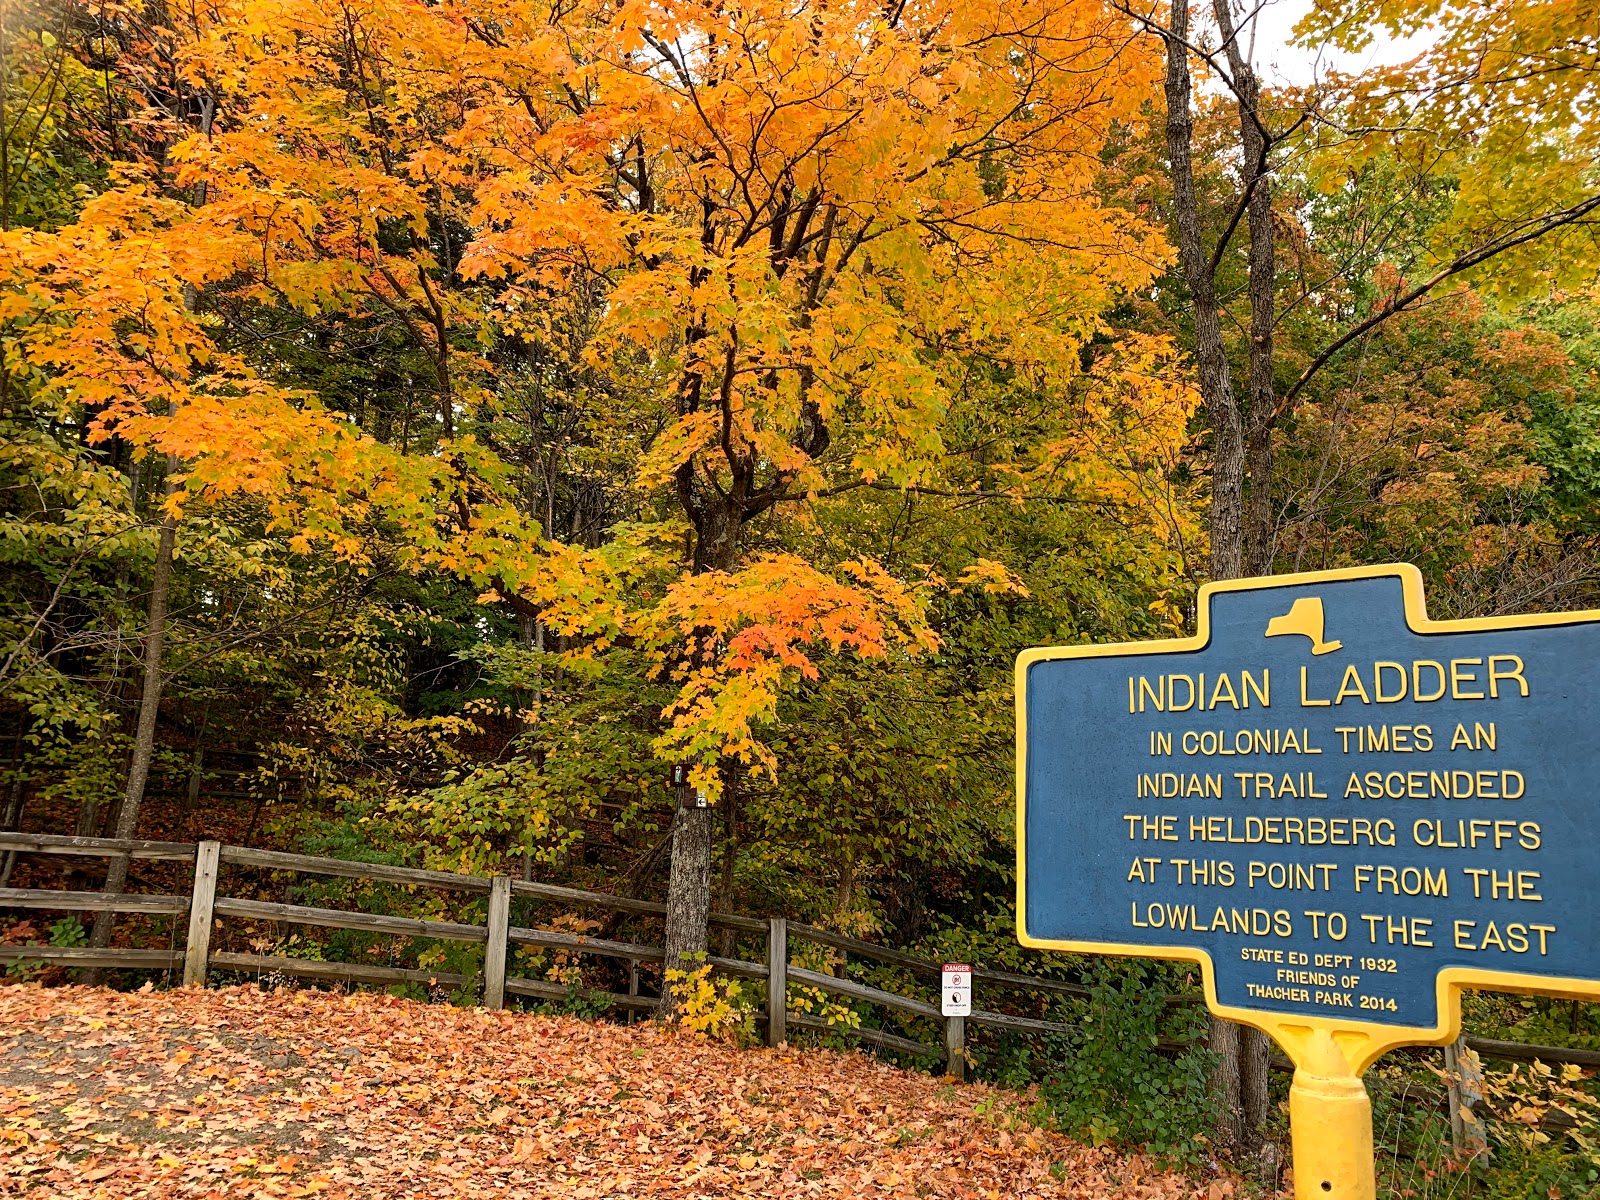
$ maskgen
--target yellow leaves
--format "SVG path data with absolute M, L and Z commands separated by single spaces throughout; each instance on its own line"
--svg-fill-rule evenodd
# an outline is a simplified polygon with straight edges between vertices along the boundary
M 789 996 L 793 1011 L 823 1020 L 830 1027 L 859 1028 L 861 1019 L 860 1014 L 848 1005 L 816 988 L 791 983 Z
M 961 572 L 954 590 L 958 592 L 969 587 L 978 587 L 988 595 L 1011 594 L 1026 597 L 1030 594 L 1020 577 L 1000 563 L 981 558 Z
M 1375 131 L 1350 148 L 1341 135 L 1328 154 L 1336 167 L 1386 155 L 1441 182 L 1454 199 L 1453 211 L 1432 229 L 1433 254 L 1441 261 L 1524 236 L 1549 216 L 1593 204 L 1597 197 L 1592 167 L 1600 147 L 1600 93 L 1593 68 L 1593 34 L 1600 12 L 1593 0 L 1461 0 L 1444 6 L 1435 0 L 1390 0 L 1360 5 L 1344 0 L 1320 0 L 1297 29 L 1303 42 L 1332 39 L 1347 47 L 1366 43 L 1376 28 L 1405 33 L 1426 26 L 1425 49 L 1405 63 L 1333 81 L 1343 92 L 1347 123 Z M 1578 223 L 1513 245 L 1476 271 L 1475 286 L 1507 295 L 1523 295 L 1552 281 L 1591 280 L 1597 261 L 1594 244 Z
M 151 200 L 136 188 L 90 203 L 78 224 L 53 235 L 26 230 L 0 233 L 0 280 L 9 294 L 0 318 L 6 321 L 21 360 L 45 373 L 61 403 L 140 412 L 181 403 L 187 398 L 195 368 L 213 358 L 208 336 L 181 304 L 185 281 L 162 241 L 149 228 L 172 214 L 173 205 Z
M 682 417 L 671 426 L 655 441 L 647 458 L 642 462 L 638 478 L 641 486 L 649 488 L 659 487 L 667 483 L 676 469 L 695 455 L 710 449 L 715 444 L 718 434 L 718 418 L 713 412 L 696 412 Z
M 710 964 L 702 963 L 688 971 L 673 968 L 665 971 L 664 980 L 678 1001 L 675 1023 L 689 1032 L 727 1042 L 735 1042 L 741 1033 L 749 1033 L 753 1004 L 744 997 L 742 985 L 737 980 L 712 980 Z
M 61 405 L 81 405 L 91 411 L 91 438 L 121 437 L 140 451 L 174 455 L 187 465 L 183 489 L 170 503 L 175 511 L 195 495 L 244 493 L 299 507 L 306 497 L 291 494 L 306 478 L 365 444 L 301 397 L 257 379 L 244 362 L 214 349 L 204 323 L 191 310 L 191 289 L 234 266 L 225 244 L 221 260 L 205 258 L 200 247 L 216 247 L 216 240 L 195 236 L 185 206 L 152 198 L 138 185 L 106 193 L 86 207 L 78 224 L 53 235 L 22 232 L 0 235 L 0 277 L 14 284 L 0 318 L 6 320 L 21 358 L 41 373 Z M 313 533 L 302 529 L 296 544 L 309 550 Z
M 176 151 L 182 184 L 207 183 L 208 205 L 193 221 L 226 262 L 256 270 L 258 293 L 317 313 L 372 297 L 428 319 L 428 302 L 457 303 L 454 288 L 427 297 L 418 266 L 433 264 L 422 216 L 436 203 L 471 234 L 459 251 L 459 279 L 502 285 L 489 311 L 463 304 L 449 319 L 487 319 L 514 333 L 566 298 L 574 281 L 603 276 L 608 294 L 602 330 L 583 355 L 596 370 L 629 372 L 641 347 L 723 394 L 737 436 L 809 487 L 811 467 L 790 439 L 804 386 L 824 416 L 854 405 L 867 434 L 854 462 L 868 478 L 919 479 L 943 451 L 936 426 L 948 406 L 947 384 L 919 352 L 930 337 L 948 352 L 998 346 L 1018 361 L 1067 365 L 1108 292 L 1150 277 L 1149 235 L 1100 210 L 1090 182 L 1096 149 L 1114 120 L 1132 117 L 1156 64 L 1097 0 L 956 4 L 946 0 L 885 23 L 880 8 L 852 3 L 805 14 L 771 1 L 729 10 L 666 2 L 570 10 L 555 24 L 505 3 L 422 7 L 371 0 L 335 9 L 317 0 L 283 0 L 230 14 L 185 59 L 199 75 L 226 83 L 235 120 Z M 382 98 L 348 94 L 340 56 L 346 20 L 385 66 Z M 709 445 L 704 427 L 689 424 L 655 445 L 643 476 L 648 486 Z M 384 221 L 418 231 L 409 252 L 384 251 L 375 236 Z M 1016 148 L 999 163 L 973 150 L 990 139 Z M 1055 47 L 1049 59 L 1015 49 L 1043 38 Z M 381 129 L 368 118 L 373 102 L 384 106 Z

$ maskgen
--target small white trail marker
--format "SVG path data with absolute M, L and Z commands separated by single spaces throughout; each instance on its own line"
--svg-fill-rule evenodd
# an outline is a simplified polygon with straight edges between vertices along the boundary
M 970 1016 L 972 1009 L 972 977 L 970 964 L 946 964 L 942 968 L 941 1012 L 944 1017 L 960 1016 Z

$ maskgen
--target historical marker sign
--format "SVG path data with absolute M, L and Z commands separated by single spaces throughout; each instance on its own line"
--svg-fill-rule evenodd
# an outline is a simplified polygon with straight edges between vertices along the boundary
M 1307 1028 L 1368 1029 L 1383 1045 L 1446 1040 L 1456 1029 L 1455 988 L 1472 985 L 1570 995 L 1600 995 L 1600 612 L 1438 623 L 1426 618 L 1419 573 L 1405 565 L 1214 584 L 1201 591 L 1197 636 L 1177 641 L 1030 650 L 1018 658 L 1019 934 L 1027 946 L 1199 961 L 1212 1010 L 1276 1030 L 1295 1020 Z

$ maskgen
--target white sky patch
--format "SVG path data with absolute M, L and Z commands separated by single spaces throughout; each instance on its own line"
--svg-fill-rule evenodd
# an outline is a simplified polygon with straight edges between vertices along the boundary
M 1430 45 L 1431 35 L 1426 31 L 1401 39 L 1395 39 L 1380 31 L 1371 45 L 1357 54 L 1350 54 L 1328 47 L 1290 45 L 1293 27 L 1311 9 L 1311 0 L 1265 0 L 1256 18 L 1254 61 L 1265 85 L 1309 85 L 1333 70 L 1355 74 L 1375 68 L 1403 63 Z

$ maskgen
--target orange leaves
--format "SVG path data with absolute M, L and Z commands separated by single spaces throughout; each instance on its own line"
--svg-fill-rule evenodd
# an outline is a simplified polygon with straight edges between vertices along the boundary
M 657 750 L 709 765 L 725 755 L 771 766 L 757 735 L 785 688 L 815 677 L 825 654 L 884 659 L 936 649 L 919 591 L 870 562 L 763 558 L 731 573 L 686 577 L 670 504 L 691 518 L 695 562 L 740 566 L 742 529 L 863 481 L 984 488 L 1006 466 L 949 455 L 945 441 L 986 389 L 1084 401 L 1071 427 L 1020 419 L 1037 479 L 1072 476 L 1100 499 L 1142 504 L 1141 471 L 1183 437 L 1183 393 L 1146 377 L 1157 354 L 1130 342 L 1123 366 L 1085 378 L 1082 353 L 1108 300 L 1148 282 L 1163 256 L 1149 229 L 1102 204 L 1094 174 L 1114 124 L 1137 119 L 1160 63 L 1106 0 L 941 0 L 893 9 L 859 0 L 814 7 L 760 0 L 729 7 L 690 0 L 583 1 L 544 9 L 509 0 L 232 0 L 172 34 L 171 59 L 217 119 L 191 125 L 150 181 L 112 188 L 62 235 L 14 235 L 0 246 L 0 319 L 22 330 L 24 354 L 60 403 L 93 408 L 101 429 L 182 464 L 176 507 L 240 496 L 292 550 L 461 578 L 487 603 L 509 601 L 584 657 L 640 649 L 678 687 Z M 496 422 L 523 385 L 574 413 L 572 462 L 600 460 L 606 513 L 568 546 L 533 519 L 528 476 Z M 357 328 L 362 350 L 327 374 L 327 400 L 279 384 L 337 358 L 319 340 Z M 1002 567 L 979 563 L 959 585 L 995 594 L 1021 588 Z M 715 506 L 724 504 L 725 553 L 704 554 Z M 651 532 L 612 523 L 619 512 L 662 523 Z M 221 321 L 238 319 L 237 339 L 212 341 Z
M 773 718 L 785 677 L 816 678 L 815 653 L 852 653 L 869 659 L 938 649 L 938 638 L 926 624 L 922 597 L 869 560 L 847 562 L 839 569 L 851 582 L 832 576 L 791 555 L 763 557 L 736 573 L 713 572 L 679 579 L 656 608 L 642 618 L 660 669 L 681 686 L 667 714 L 673 725 L 657 742 L 658 753 L 670 758 L 708 761 L 695 782 L 716 794 L 721 787 L 708 763 L 723 754 L 772 768 L 773 757 L 754 735 L 753 724 Z
M 1134 1160 L 1079 1146 L 1010 1116 L 1020 1098 L 988 1087 L 958 1085 L 833 1051 L 744 1051 L 654 1025 L 621 1026 L 423 1005 L 383 996 L 261 991 L 254 987 L 140 994 L 14 986 L 0 989 L 0 1029 L 17 1048 L 0 1069 L 0 1180 L 28 1200 L 311 1196 L 382 1200 L 418 1196 L 601 1197 L 822 1196 L 1129 1200 L 1205 1196 L 1203 1188 Z M 158 1070 L 179 1042 L 226 1072 L 203 1085 Z M 103 1024 L 91 1044 L 82 1037 L 92 1020 Z
M 680 579 L 651 618 L 656 627 L 669 626 L 686 642 L 711 640 L 726 647 L 719 658 L 728 670 L 747 670 L 765 658 L 798 670 L 810 679 L 816 673 L 801 648 L 816 646 L 836 654 L 848 650 L 866 657 L 884 657 L 893 644 L 935 649 L 938 639 L 923 626 L 915 595 L 875 564 L 864 561 L 844 563 L 840 570 L 856 579 L 858 587 L 846 584 L 787 554 L 759 560 L 733 575 L 717 572 Z
M 62 405 L 77 404 L 118 413 L 183 403 L 196 369 L 214 357 L 208 337 L 181 304 L 183 277 L 160 232 L 183 208 L 148 196 L 140 186 L 113 193 L 88 205 L 78 224 L 55 234 L 24 230 L 0 233 L 0 315 L 16 340 L 15 351 Z

